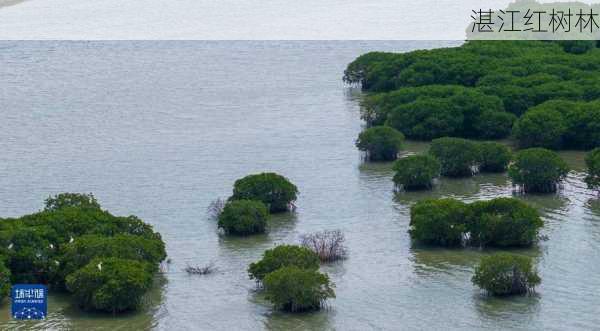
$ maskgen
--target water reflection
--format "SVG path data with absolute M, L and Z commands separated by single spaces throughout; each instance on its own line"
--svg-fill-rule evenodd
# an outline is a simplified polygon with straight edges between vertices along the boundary
M 483 291 L 476 290 L 473 296 L 473 303 L 483 323 L 492 325 L 498 328 L 502 328 L 506 329 L 526 325 L 531 319 L 535 318 L 535 314 L 540 311 L 540 302 L 541 296 L 537 293 L 533 293 L 529 295 L 504 297 L 497 297 L 486 295 Z
M 332 321 L 335 316 L 335 311 L 332 307 L 326 308 L 317 312 L 311 312 L 296 314 L 292 314 L 281 312 L 274 312 L 267 314 L 264 324 L 265 329 L 270 330 L 330 330 L 335 329 Z

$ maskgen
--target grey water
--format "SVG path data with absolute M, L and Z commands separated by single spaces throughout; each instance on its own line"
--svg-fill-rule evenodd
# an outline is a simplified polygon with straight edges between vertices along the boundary
M 410 205 L 421 198 L 449 196 L 467 201 L 514 195 L 507 175 L 480 175 L 467 179 L 442 179 L 432 192 L 394 193 L 391 163 L 370 164 L 363 162 L 353 143 L 363 124 L 359 115 L 360 90 L 341 83 L 344 67 L 357 56 L 371 50 L 397 51 L 452 46 L 460 42 L 203 42 L 199 41 L 91 42 L 4 42 L 0 43 L 0 216 L 17 216 L 38 211 L 47 195 L 63 192 L 93 192 L 104 208 L 118 215 L 136 214 L 162 232 L 171 261 L 139 312 L 117 316 L 79 312 L 66 295 L 52 294 L 47 321 L 27 323 L 10 321 L 8 301 L 0 305 L 0 329 L 171 330 L 430 330 L 543 330 L 592 329 L 600 325 L 600 198 L 584 186 L 583 152 L 561 152 L 573 169 L 559 194 L 517 196 L 539 209 L 546 223 L 542 234 L 549 238 L 534 248 L 517 252 L 535 257 L 543 282 L 534 296 L 494 299 L 485 296 L 469 282 L 479 257 L 490 252 L 471 249 L 434 249 L 412 245 L 407 232 Z M 337 297 L 322 312 L 294 315 L 276 312 L 257 294 L 254 282 L 247 278 L 246 265 L 260 258 L 263 251 L 280 243 L 296 243 L 302 233 L 339 228 L 345 233 L 350 258 L 321 268 L 335 281 Z M 230 238 L 220 235 L 205 211 L 212 199 L 229 196 L 235 178 L 262 171 L 274 171 L 289 177 L 300 189 L 297 212 L 272 218 L 268 234 L 246 238 Z M 204 277 L 188 276 L 182 269 L 188 264 L 206 264 L 214 260 L 218 272 Z M 404 153 L 425 151 L 427 143 L 407 142 Z

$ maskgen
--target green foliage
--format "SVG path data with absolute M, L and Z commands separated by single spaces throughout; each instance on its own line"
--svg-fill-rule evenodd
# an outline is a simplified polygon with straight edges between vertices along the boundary
M 514 198 L 498 198 L 487 201 L 479 201 L 469 204 L 470 216 L 467 222 L 467 227 L 469 234 L 469 244 L 477 246 L 496 246 L 501 247 L 530 246 L 537 238 L 539 229 L 543 226 L 543 222 L 535 208 L 529 206 L 523 202 Z
M 62 193 L 54 196 L 55 197 L 50 197 L 45 200 L 45 210 L 50 211 L 57 210 L 66 207 L 72 207 L 89 208 L 100 209 L 100 206 L 95 198 L 92 194 L 66 193 Z
M 510 149 L 506 145 L 499 143 L 491 142 L 478 143 L 480 158 L 479 170 L 483 172 L 502 172 L 506 170 L 512 156 Z
M 543 222 L 535 209 L 514 198 L 498 198 L 487 201 L 479 201 L 467 204 L 457 200 L 448 198 L 446 199 L 430 199 L 417 202 L 411 209 L 410 234 L 413 240 L 427 244 L 441 246 L 458 246 L 464 244 L 481 247 L 485 246 L 510 247 L 530 246 L 537 240 L 539 229 L 543 226 Z
M 11 274 L 10 270 L 5 264 L 3 261 L 0 261 L 0 303 L 8 296 L 9 296 L 11 288 Z
M 465 219 L 469 216 L 467 205 L 457 200 L 451 199 L 443 199 L 433 200 L 421 200 L 411 207 L 411 216 L 409 233 L 414 240 L 427 244 L 445 246 L 457 246 L 461 244 L 463 240 L 463 236 L 466 231 Z
M 218 227 L 224 230 L 224 233 L 238 235 L 247 235 L 265 232 L 266 225 L 269 214 L 267 207 L 261 201 L 247 200 L 235 200 L 227 203 L 218 217 Z
M 508 135 L 515 119 L 514 115 L 504 112 L 502 101 L 498 97 L 487 95 L 477 90 L 456 86 L 429 86 L 423 87 L 406 88 L 379 96 L 372 97 L 362 105 L 369 108 L 365 111 L 378 121 L 385 116 L 389 125 L 403 132 L 410 138 L 426 140 L 446 136 L 453 136 L 487 138 L 500 138 Z M 367 117 L 363 112 L 363 118 Z
M 520 147 L 525 148 L 533 147 L 558 148 L 563 145 L 563 137 L 567 130 L 567 126 L 564 119 L 563 114 L 559 109 L 567 106 L 571 102 L 563 101 L 553 101 L 533 108 L 525 113 L 515 124 L 513 130 L 513 134 L 518 142 Z
M 9 270 L 12 283 L 40 283 L 49 284 L 53 290 L 65 290 L 66 278 L 75 273 L 95 258 L 118 258 L 127 261 L 139 261 L 144 263 L 144 274 L 151 279 L 158 268 L 158 264 L 166 257 L 165 246 L 159 233 L 154 232 L 153 227 L 134 216 L 123 217 L 115 216 L 102 209 L 92 195 L 61 194 L 47 200 L 46 208 L 42 211 L 17 218 L 3 219 L 0 223 L 0 254 L 6 257 L 6 264 Z M 123 310 L 118 307 L 114 311 Z M 124 288 L 118 291 L 128 291 Z
M 298 191 L 297 187 L 284 177 L 275 173 L 262 173 L 258 174 L 250 175 L 238 180 L 234 184 L 233 194 L 229 200 L 257 200 L 261 201 L 268 206 L 271 213 L 283 212 L 288 210 L 290 204 L 294 202 L 297 198 Z
M 479 265 L 476 267 L 472 282 L 490 294 L 500 296 L 518 294 L 524 294 L 533 291 L 535 287 L 540 284 L 541 280 L 529 257 L 503 253 L 493 254 L 482 258 Z
M 68 275 L 88 264 L 93 259 L 99 257 L 107 258 L 112 257 L 146 262 L 156 271 L 158 264 L 166 258 L 166 253 L 164 243 L 160 241 L 129 234 L 119 234 L 113 237 L 107 237 L 96 235 L 85 235 L 76 239 L 71 243 L 65 246 L 61 261 L 60 273 L 64 276 L 58 279 L 63 279 Z
M 596 41 L 592 40 L 563 40 L 558 42 L 563 48 L 566 52 L 574 54 L 582 54 L 587 52 L 591 50 L 596 47 Z
M 505 137 L 509 132 L 515 117 L 508 113 L 520 116 L 530 109 L 546 102 L 570 101 L 577 106 L 558 115 L 553 111 L 536 111 L 518 123 L 515 132 L 522 147 L 573 148 L 589 149 L 600 146 L 600 104 L 595 100 L 600 99 L 600 52 L 594 46 L 594 41 L 564 41 L 556 42 L 534 41 L 469 41 L 458 47 L 421 50 L 404 53 L 369 53 L 361 56 L 348 65 L 345 75 L 346 82 L 361 84 L 364 90 L 372 92 L 361 105 L 363 117 L 369 125 L 387 123 L 413 139 L 432 139 L 444 136 L 491 139 Z
M 328 276 L 313 269 L 303 269 L 293 266 L 287 266 L 279 269 L 265 276 L 264 283 L 266 299 L 271 301 L 276 308 L 286 311 L 293 312 L 299 312 L 320 309 L 324 303 L 329 298 L 334 298 L 335 294 L 333 289 L 334 285 L 329 280 Z
M 539 192 L 543 193 L 556 191 L 558 183 L 566 177 L 569 170 L 568 166 L 565 161 L 561 159 L 559 155 L 554 152 L 541 148 L 530 148 L 518 152 L 514 159 L 514 163 L 509 166 L 508 174 L 515 185 L 520 185 L 524 192 Z
M 115 313 L 137 308 L 140 304 L 143 296 L 152 286 L 153 280 L 150 264 L 134 260 L 114 258 L 96 258 L 79 270 L 67 276 L 66 283 L 68 289 L 73 295 L 80 307 L 87 310 L 100 310 Z
M 316 253 L 305 247 L 293 245 L 281 245 L 265 251 L 261 260 L 250 264 L 248 271 L 250 278 L 261 282 L 267 274 L 286 266 L 294 266 L 303 269 L 317 270 L 319 267 L 319 259 Z
M 439 160 L 441 167 L 441 174 L 445 176 L 456 177 L 473 175 L 474 169 L 480 160 L 479 151 L 477 144 L 471 141 L 459 138 L 444 137 L 433 140 L 430 147 L 429 153 Z
M 596 148 L 588 153 L 585 159 L 586 164 L 588 169 L 588 174 L 585 179 L 586 182 L 589 188 L 596 189 L 600 188 L 600 148 Z
M 362 151 L 367 152 L 368 159 L 374 161 L 386 161 L 395 160 L 404 140 L 404 135 L 400 132 L 390 127 L 384 126 L 375 126 L 367 129 L 360 133 L 356 142 L 356 146 Z
M 406 190 L 420 189 L 427 188 L 431 188 L 433 179 L 439 177 L 441 166 L 438 160 L 428 155 L 414 155 L 399 159 L 396 161 L 393 168 L 396 172 L 393 178 L 395 184 Z

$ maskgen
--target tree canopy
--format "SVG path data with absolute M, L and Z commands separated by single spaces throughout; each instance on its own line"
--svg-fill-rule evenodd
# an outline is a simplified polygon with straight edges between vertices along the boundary
M 570 148 L 589 149 L 600 146 L 600 113 L 597 100 L 600 96 L 600 51 L 594 41 L 468 41 L 461 46 L 399 53 L 372 52 L 360 56 L 348 66 L 344 73 L 344 81 L 351 84 L 360 84 L 369 94 L 362 103 L 362 116 L 370 126 L 386 123 L 404 133 L 408 138 L 428 140 L 444 136 L 493 139 L 507 137 L 516 119 L 527 112 L 534 111 L 515 125 L 514 132 L 519 144 L 525 147 Z M 569 108 L 559 107 L 561 102 L 568 102 L 577 106 Z M 539 140 L 532 139 L 537 133 L 542 135 Z M 535 107 L 547 102 L 544 107 Z

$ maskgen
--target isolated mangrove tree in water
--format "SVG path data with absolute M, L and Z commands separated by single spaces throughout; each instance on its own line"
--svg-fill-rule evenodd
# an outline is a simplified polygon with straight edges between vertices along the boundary
M 366 152 L 367 159 L 373 161 L 388 161 L 395 160 L 404 140 L 404 135 L 396 129 L 386 126 L 377 126 L 368 128 L 359 134 L 356 144 L 359 150 Z
M 225 234 L 242 235 L 248 235 L 260 233 L 264 233 L 266 228 L 267 219 L 269 215 L 268 209 L 262 201 L 248 200 L 234 200 L 227 203 L 218 217 L 218 227 L 224 230 Z
M 393 167 L 395 173 L 393 180 L 395 184 L 405 190 L 430 189 L 433 185 L 433 180 L 438 177 L 439 177 L 441 168 L 440 162 L 435 158 L 429 155 L 412 155 L 400 159 L 396 161 Z
M 300 312 L 319 309 L 324 305 L 326 300 L 330 298 L 335 298 L 334 286 L 330 281 L 328 276 L 312 269 L 303 269 L 293 266 L 287 266 L 267 274 L 264 280 L 265 297 L 272 302 L 277 309 L 292 312 Z
M 586 182 L 589 188 L 594 189 L 600 189 L 600 148 L 596 148 L 589 153 L 588 154 L 585 159 L 586 164 L 588 169 L 588 174 L 585 179 Z
M 468 245 L 482 247 L 486 246 L 505 247 L 516 247 L 529 246 L 536 242 L 540 228 L 544 225 L 538 213 L 534 208 L 515 198 L 498 198 L 486 201 L 479 201 L 468 204 L 449 198 L 445 199 L 431 199 L 419 201 L 411 207 L 410 234 L 412 239 L 421 243 L 440 246 L 455 246 Z
M 248 270 L 249 276 L 263 286 L 266 298 L 274 304 L 275 308 L 291 312 L 299 312 L 320 309 L 327 298 L 334 298 L 335 294 L 333 290 L 334 284 L 330 282 L 328 276 L 319 272 L 319 257 L 314 251 L 306 247 L 291 245 L 281 245 L 272 249 L 265 251 L 262 260 L 250 264 Z
M 234 182 L 233 194 L 228 200 L 255 200 L 262 201 L 269 209 L 271 213 L 285 212 L 292 208 L 294 202 L 297 198 L 298 191 L 297 187 L 286 178 L 276 173 L 261 173 L 247 176 Z
M 455 138 L 445 137 L 432 140 L 429 153 L 437 159 L 441 165 L 441 174 L 445 176 L 454 177 L 472 176 L 477 169 L 478 164 L 480 160 L 480 156 L 478 147 L 476 143 L 462 138 Z
M 9 218 L 0 220 L 0 254 L 4 259 L 9 270 L 12 283 L 39 283 L 48 284 L 52 290 L 67 290 L 73 294 L 78 304 L 85 309 L 113 312 L 135 309 L 141 301 L 142 297 L 151 286 L 154 274 L 158 271 L 158 264 L 166 258 L 165 247 L 160 235 L 153 231 L 152 227 L 134 216 L 123 217 L 115 216 L 102 209 L 92 195 L 66 193 L 47 199 L 45 210 L 18 218 Z
M 478 265 L 475 269 L 475 273 L 472 279 L 473 283 L 491 295 L 502 296 L 520 294 L 525 294 L 534 291 L 535 287 L 541 283 L 541 279 L 534 267 L 531 258 L 514 254 L 502 253 L 498 253 L 489 256 L 483 257 Z
M 555 192 L 559 184 L 566 176 L 569 170 L 568 166 L 564 160 L 555 152 L 541 148 L 532 148 L 518 151 L 514 158 L 514 162 L 509 167 L 508 173 L 514 184 L 519 186 L 525 192 L 537 192 L 542 193 Z
M 593 41 L 564 41 L 558 42 L 536 41 L 468 41 L 459 47 L 420 50 L 404 53 L 371 52 L 360 56 L 348 66 L 344 73 L 344 81 L 351 84 L 360 84 L 365 91 L 370 92 L 361 104 L 361 112 L 368 125 L 381 125 L 385 123 L 399 130 L 409 138 L 427 140 L 445 136 L 469 138 L 500 138 L 509 136 L 514 120 L 529 111 L 536 111 L 515 125 L 514 136 L 522 147 L 574 148 L 589 149 L 600 146 L 600 102 L 596 101 L 600 96 L 600 51 Z M 571 103 L 570 107 L 563 107 L 560 103 Z M 540 140 L 534 139 L 538 133 Z M 544 106 L 536 107 L 547 102 Z
M 302 269 L 306 269 L 317 270 L 319 267 L 319 258 L 315 252 L 308 248 L 294 245 L 280 245 L 272 249 L 266 250 L 263 255 L 262 259 L 249 265 L 248 271 L 250 278 L 261 282 L 267 274 L 283 267 L 288 266 L 295 266 Z
M 505 172 L 511 159 L 512 155 L 511 151 L 508 146 L 500 143 L 494 142 L 484 142 L 478 144 L 479 154 L 480 159 L 479 164 L 479 171 L 484 172 Z

